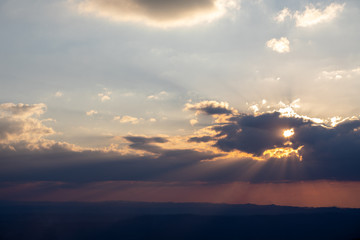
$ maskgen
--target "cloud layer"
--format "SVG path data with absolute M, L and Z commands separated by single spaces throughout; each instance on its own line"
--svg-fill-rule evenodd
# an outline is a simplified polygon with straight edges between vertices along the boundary
M 110 148 L 98 149 L 86 149 L 63 143 L 48 140 L 45 138 L 55 131 L 45 126 L 35 117 L 45 111 L 45 105 L 5 104 L 1 105 L 0 132 L 1 139 L 0 162 L 3 167 L 0 171 L 0 181 L 63 181 L 78 182 L 120 180 L 153 181 L 195 181 L 218 182 L 245 181 L 256 182 L 289 180 L 293 181 L 326 179 L 347 180 L 359 180 L 360 162 L 360 119 L 346 119 L 332 126 L 324 125 L 307 117 L 280 111 L 251 114 L 241 114 L 226 104 L 213 101 L 204 101 L 199 103 L 185 105 L 187 109 L 202 114 L 214 116 L 215 121 L 203 129 L 202 133 L 185 138 L 165 137 L 127 136 L 119 140 L 127 143 L 127 147 L 114 146 Z M 283 136 L 286 130 L 294 134 Z

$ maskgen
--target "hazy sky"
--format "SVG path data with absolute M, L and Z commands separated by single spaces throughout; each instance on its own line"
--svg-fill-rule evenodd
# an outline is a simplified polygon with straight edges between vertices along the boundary
M 319 189 L 328 180 L 335 181 L 338 191 L 342 181 L 351 181 L 344 189 L 349 192 L 360 187 L 360 30 L 360 2 L 356 0 L 331 1 L 227 0 L 41 0 L 31 1 L 1 0 L 0 5 L 0 159 L 2 166 L 0 179 L 3 183 L 20 182 L 105 182 L 109 193 L 108 181 L 139 181 L 160 182 L 229 184 L 266 184 L 263 182 L 295 181 L 296 187 L 309 185 L 313 180 Z M 354 206 L 351 194 L 347 198 L 350 202 L 345 206 Z M 318 197 L 313 204 L 317 206 L 322 202 Z M 292 204 L 287 200 L 272 203 Z M 144 195 L 135 200 L 148 200 Z M 5 184 L 0 191 L 9 191 Z

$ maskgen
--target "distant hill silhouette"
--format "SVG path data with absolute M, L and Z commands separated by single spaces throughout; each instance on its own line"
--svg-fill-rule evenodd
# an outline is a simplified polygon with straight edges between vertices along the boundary
M 351 240 L 360 239 L 360 209 L 320 208 L 306 208 L 277 206 L 273 205 L 267 206 L 260 206 L 248 204 L 242 205 L 195 203 L 156 203 L 122 202 L 82 203 L 38 203 L 0 202 L 0 240 L 11 239 L 50 239 L 78 240 L 83 239 L 119 239 L 123 240 L 148 239 L 187 240 L 192 239 L 201 240 L 214 239 L 218 240 L 229 239 L 284 239 L 288 240 L 305 239 L 332 239 Z

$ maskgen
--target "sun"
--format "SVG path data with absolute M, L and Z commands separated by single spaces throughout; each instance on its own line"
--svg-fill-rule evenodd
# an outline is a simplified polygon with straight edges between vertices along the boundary
M 294 133 L 294 129 L 286 129 L 288 130 L 284 130 L 283 135 L 285 138 L 288 138 L 294 135 L 295 131 Z

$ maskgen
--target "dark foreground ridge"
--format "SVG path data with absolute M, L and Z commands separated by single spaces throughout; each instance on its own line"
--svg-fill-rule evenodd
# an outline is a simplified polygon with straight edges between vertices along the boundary
M 91 239 L 118 239 L 125 240 L 146 239 L 189 240 L 214 239 L 218 240 L 239 239 L 327 239 L 351 240 L 360 239 L 360 209 L 318 208 L 306 208 L 275 206 L 260 206 L 248 204 L 240 205 L 193 203 L 149 203 L 127 202 L 79 203 L 34 203 L 0 202 L 0 240 L 11 239 L 50 239 L 54 240 Z

